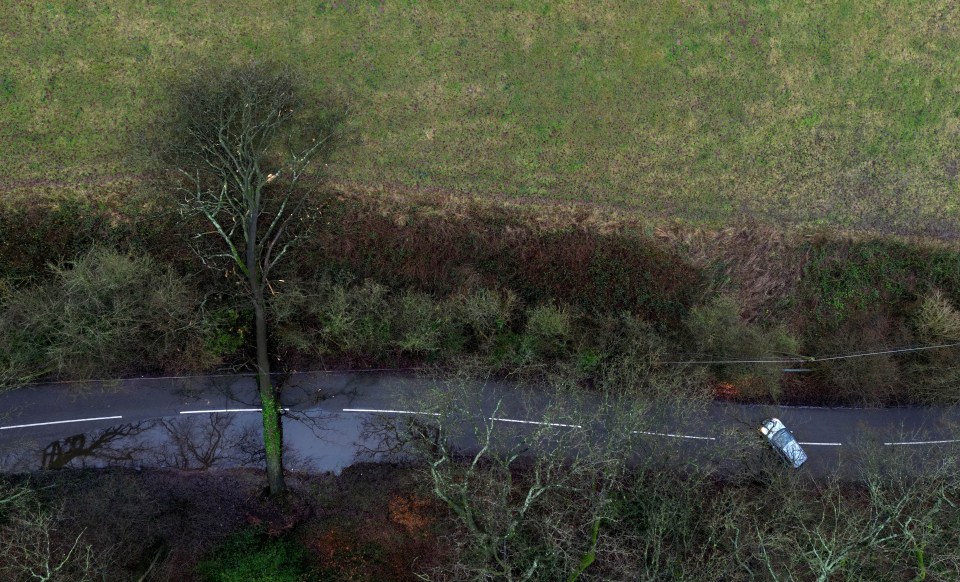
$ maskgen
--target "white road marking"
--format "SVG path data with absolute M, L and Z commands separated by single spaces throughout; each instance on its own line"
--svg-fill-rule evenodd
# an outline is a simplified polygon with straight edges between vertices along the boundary
M 836 406 L 823 406 L 801 405 L 780 405 L 779 408 L 784 409 L 807 409 L 830 410 L 863 410 L 866 408 L 862 407 Z
M 799 445 L 810 446 L 842 446 L 842 443 L 836 442 L 798 442 Z
M 430 415 L 435 416 L 439 416 L 439 413 L 422 412 L 415 411 L 393 410 L 365 409 L 341 409 L 345 412 L 370 413 L 378 413 L 401 414 Z
M 6 426 L 0 427 L 1 430 L 32 427 L 81 422 L 107 420 L 121 419 L 123 416 L 110 416 L 108 417 L 102 417 L 78 419 L 47 422 L 18 425 Z
M 955 439 L 951 440 L 923 441 L 892 442 L 888 442 L 882 443 L 887 446 L 910 445 L 917 445 L 940 444 L 955 443 L 960 442 L 960 439 Z
M 531 421 L 511 419 L 502 418 L 494 417 L 490 417 L 490 420 L 515 423 L 532 424 L 550 426 L 555 426 L 573 428 L 582 428 L 582 426 L 578 425 L 544 422 Z
M 200 410 L 180 411 L 179 414 L 193 414 L 216 413 L 246 412 L 261 412 L 263 408 L 252 408 L 242 409 L 238 408 L 236 409 L 224 409 L 204 410 Z M 289 411 L 289 408 L 283 408 L 282 411 Z
M 667 433 L 652 432 L 646 431 L 633 431 L 634 434 L 641 434 L 679 438 L 691 439 L 700 440 L 709 440 L 714 441 L 717 439 L 714 437 L 710 437 L 696 436 Z

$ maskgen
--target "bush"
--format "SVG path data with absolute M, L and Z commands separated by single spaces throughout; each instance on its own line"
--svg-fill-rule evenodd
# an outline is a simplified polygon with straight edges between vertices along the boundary
M 951 347 L 919 352 L 907 364 L 906 380 L 910 397 L 917 401 L 932 404 L 944 404 L 951 405 L 960 403 L 960 348 Z M 939 290 L 934 290 L 921 301 L 913 317 L 913 327 L 918 338 L 924 343 L 932 344 L 960 342 L 960 314 Z
M 362 285 L 350 288 L 334 287 L 331 299 L 332 314 L 325 332 L 330 341 L 349 353 L 368 354 L 375 357 L 383 356 L 389 349 L 392 343 L 391 327 L 393 312 L 389 307 L 388 298 L 390 289 L 372 280 L 365 280 Z
M 204 315 L 201 326 L 205 340 L 204 345 L 205 350 L 212 354 L 228 355 L 237 353 L 247 345 L 247 337 L 250 333 L 250 329 L 253 317 L 252 309 L 248 308 L 243 309 L 227 306 L 223 306 L 215 309 Z
M 459 296 L 452 300 L 451 307 L 455 318 L 465 326 L 470 336 L 474 339 L 475 347 L 482 349 L 490 349 L 498 336 L 503 334 L 509 330 L 515 315 L 518 303 L 516 295 L 510 290 L 498 291 L 485 288 L 481 288 Z
M 692 345 L 697 346 L 698 358 L 713 360 L 775 360 L 798 352 L 799 344 L 785 328 L 779 326 L 764 328 L 746 323 L 739 315 L 739 305 L 734 297 L 722 295 L 704 305 L 698 306 L 691 310 L 686 326 Z M 777 399 L 780 394 L 780 381 L 783 364 L 742 363 L 738 364 L 718 364 L 711 367 L 717 379 L 732 382 L 742 397 L 749 399 L 757 399 L 769 396 Z
M 618 316 L 605 316 L 594 323 L 595 327 L 588 337 L 593 345 L 581 350 L 587 353 L 599 353 L 604 355 L 595 372 L 597 384 L 605 390 L 621 391 L 662 400 L 681 399 L 685 407 L 695 402 L 705 401 L 709 396 L 706 380 L 706 369 L 702 366 L 687 366 L 667 365 L 663 362 L 670 353 L 675 352 L 675 348 L 669 340 L 658 333 L 654 326 L 624 311 Z
M 927 343 L 960 341 L 960 314 L 939 289 L 933 289 L 920 303 L 914 316 L 913 321 L 917 336 L 920 340 Z
M 352 285 L 348 282 L 335 282 L 328 276 L 314 282 L 298 283 L 287 282 L 282 292 L 272 297 L 269 304 L 278 344 L 281 349 L 296 349 L 315 356 L 336 355 L 357 355 L 380 359 L 387 357 L 394 348 L 392 325 L 393 312 L 390 305 L 390 289 L 369 279 L 358 285 Z
M 285 538 L 268 538 L 261 528 L 250 528 L 233 535 L 215 549 L 212 555 L 198 565 L 197 573 L 207 582 L 296 582 L 306 580 L 308 575 L 307 554 L 304 548 Z
M 814 367 L 816 379 L 830 390 L 827 399 L 847 404 L 878 405 L 894 399 L 904 385 L 903 371 L 898 363 L 898 356 L 887 353 L 868 356 L 818 362 Z M 835 330 L 828 328 L 815 333 L 810 346 L 811 351 L 821 356 L 848 354 L 855 350 L 859 352 L 883 351 L 895 346 L 909 345 L 912 341 L 912 335 L 901 320 L 881 312 L 865 312 L 851 315 Z
M 106 241 L 116 242 L 120 237 L 119 228 L 111 225 L 111 214 L 113 210 L 102 203 L 92 203 L 88 201 L 69 198 L 53 204 L 30 203 L 18 206 L 0 204 L 0 275 L 28 279 L 35 279 L 49 272 L 44 268 L 49 262 L 59 260 L 63 257 L 75 257 Z
M 275 326 L 275 334 L 280 348 L 297 350 L 315 356 L 349 357 L 358 356 L 382 363 L 403 354 L 434 358 L 462 348 L 463 335 L 455 321 L 456 307 L 447 305 L 423 293 L 407 290 L 398 293 L 375 281 L 366 280 L 360 285 L 348 281 L 335 281 L 328 276 L 314 282 L 298 283 L 287 282 L 282 292 L 272 298 L 270 306 Z
M 455 336 L 458 335 L 449 313 L 442 305 L 425 294 L 407 290 L 393 299 L 395 346 L 405 353 L 433 356 L 443 352 L 459 343 Z
M 113 376 L 131 372 L 201 368 L 213 364 L 217 355 L 204 351 L 195 293 L 181 277 L 147 257 L 134 257 L 98 246 L 72 264 L 52 267 L 53 278 L 50 282 L 12 293 L 0 309 L 0 372 L 7 383 L 22 381 L 50 373 L 62 379 L 84 379 Z
M 549 305 L 542 305 L 526 310 L 523 332 L 519 333 L 507 328 L 501 329 L 489 354 L 493 367 L 512 374 L 526 373 L 535 369 L 541 369 L 550 362 L 555 371 L 560 371 L 561 361 L 567 354 L 572 328 L 572 321 L 569 308 Z
M 527 311 L 527 319 L 525 329 L 525 334 L 531 342 L 533 350 L 540 358 L 553 358 L 558 357 L 564 353 L 571 338 L 572 326 L 572 318 L 568 308 L 549 305 L 541 305 Z

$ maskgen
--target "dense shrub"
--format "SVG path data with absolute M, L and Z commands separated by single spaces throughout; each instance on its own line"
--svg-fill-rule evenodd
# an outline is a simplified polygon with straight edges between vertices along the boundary
M 0 210 L 0 275 L 20 279 L 33 279 L 50 275 L 47 264 L 65 259 L 69 260 L 82 254 L 96 244 L 108 243 L 119 236 L 117 227 L 111 224 L 111 209 L 103 205 L 72 199 L 67 199 L 54 204 L 25 204 L 21 206 L 4 205 Z
M 833 475 L 812 480 L 800 479 L 784 470 L 769 471 L 762 480 L 740 484 L 717 478 L 700 469 L 690 468 L 685 472 L 641 471 L 620 492 L 611 507 L 612 518 L 600 548 L 597 563 L 591 573 L 599 579 L 634 580 L 944 580 L 957 578 L 957 537 L 950 533 L 957 523 L 959 506 L 951 500 L 960 487 L 953 458 L 940 462 L 903 455 L 898 458 L 887 453 L 880 464 L 840 477 Z M 917 474 L 917 463 L 927 467 L 926 474 Z
M 684 366 L 664 363 L 674 358 L 681 349 L 673 340 L 661 334 L 650 324 L 627 313 L 599 317 L 585 336 L 578 349 L 578 365 L 592 364 L 597 384 L 611 391 L 622 391 L 660 400 L 679 400 L 685 408 L 696 402 L 701 402 L 708 398 L 707 368 L 703 366 Z
M 668 353 L 680 360 L 702 356 L 777 357 L 787 353 L 826 355 L 949 341 L 959 335 L 956 306 L 960 304 L 960 251 L 891 239 L 784 239 L 764 252 L 753 238 L 736 236 L 744 251 L 712 254 L 708 244 L 697 254 L 678 235 L 670 246 L 632 226 L 616 229 L 557 222 L 490 205 L 459 202 L 451 213 L 427 205 L 404 208 L 347 195 L 329 199 L 322 213 L 311 214 L 302 224 L 303 244 L 293 248 L 280 279 L 337 281 L 296 291 L 290 283 L 275 283 L 276 343 L 287 356 L 294 350 L 330 366 L 341 360 L 380 365 L 413 360 L 443 362 L 457 355 L 473 355 L 500 371 L 551 369 L 586 377 L 629 352 L 620 340 L 621 324 L 631 318 L 648 322 Z M 74 340 L 51 325 L 31 324 L 29 314 L 55 308 L 70 325 L 85 325 L 79 311 L 103 309 L 84 306 L 60 310 L 66 278 L 47 264 L 75 260 L 98 242 L 135 250 L 190 276 L 207 297 L 227 296 L 234 290 L 216 269 L 203 269 L 191 252 L 189 232 L 199 225 L 179 223 L 170 201 L 149 192 L 106 203 L 68 200 L 45 204 L 7 205 L 0 211 L 0 303 L 13 332 L 0 339 L 0 376 L 8 383 L 48 373 L 71 377 L 65 367 L 82 366 L 87 357 L 51 347 L 55 335 L 80 350 L 94 350 L 89 341 L 114 342 L 99 326 L 119 325 L 118 319 L 104 318 Z M 823 398 L 834 402 L 953 401 L 959 366 L 957 350 L 946 350 L 845 360 L 816 365 L 817 374 L 791 376 L 781 397 L 788 400 Z M 215 360 L 213 354 L 240 353 L 247 343 L 248 313 L 240 306 L 214 302 L 191 317 L 182 349 L 152 345 L 173 335 L 155 333 L 145 342 L 151 354 L 131 356 L 132 370 L 198 367 Z M 778 395 L 781 365 L 710 367 L 712 377 L 735 387 L 743 398 L 754 399 Z M 739 294 L 741 305 L 703 300 L 708 280 Z M 797 283 L 777 287 L 776 257 L 786 253 Z M 755 317 L 771 292 L 776 294 L 776 310 Z M 792 334 L 805 338 L 800 350 Z M 763 324 L 746 325 L 744 317 Z
M 514 302 L 512 295 L 483 289 L 442 299 L 411 290 L 393 291 L 381 284 L 368 279 L 360 283 L 347 280 L 339 282 L 327 277 L 313 282 L 299 283 L 287 282 L 285 289 L 271 300 L 271 310 L 276 327 L 276 339 L 281 350 L 295 350 L 323 358 L 346 359 L 355 358 L 371 363 L 387 364 L 403 356 L 417 357 L 434 360 L 476 350 L 483 352 L 489 349 L 509 324 Z
M 300 252 L 298 275 L 307 279 L 316 277 L 318 271 L 350 271 L 363 278 L 373 278 L 395 288 L 409 287 L 443 296 L 463 289 L 468 279 L 489 287 L 497 286 L 514 290 L 526 304 L 565 303 L 587 311 L 612 312 L 627 310 L 663 324 L 678 322 L 698 297 L 703 283 L 701 272 L 663 243 L 631 231 L 610 234 L 582 228 L 542 228 L 516 214 L 490 208 L 470 207 L 455 218 L 423 212 L 404 217 L 391 216 L 371 203 L 343 197 L 329 203 L 324 222 L 315 224 Z
M 940 404 L 960 404 L 960 346 L 951 346 L 916 353 L 907 363 L 905 375 L 909 398 L 920 402 Z M 921 301 L 912 317 L 912 321 L 916 336 L 923 342 L 930 345 L 938 345 L 954 343 L 960 341 L 960 313 L 940 290 L 934 290 Z
M 527 312 L 526 324 L 524 333 L 530 340 L 533 349 L 539 356 L 547 358 L 561 356 L 565 351 L 572 335 L 572 317 L 569 309 L 546 304 L 535 307 Z
M 183 278 L 147 257 L 134 257 L 101 247 L 96 247 L 74 262 L 53 267 L 51 281 L 13 292 L 0 307 L 0 373 L 7 384 L 49 374 L 59 378 L 81 379 L 155 370 L 204 368 L 215 362 L 217 355 L 205 350 L 196 294 Z
M 392 291 L 374 281 L 354 282 L 325 278 L 315 282 L 287 283 L 271 302 L 278 347 L 289 355 L 291 350 L 330 362 L 385 366 L 414 359 L 483 372 L 543 378 L 566 382 L 591 381 L 595 384 L 657 397 L 704 396 L 705 376 L 703 367 L 666 366 L 661 363 L 676 345 L 646 321 L 625 311 L 617 315 L 585 314 L 568 305 L 543 304 L 526 309 L 513 293 L 481 288 L 440 298 L 409 290 Z
M 796 317 L 804 329 L 804 348 L 807 353 L 820 356 L 880 351 L 909 346 L 915 343 L 942 343 L 951 333 L 951 302 L 960 299 L 960 253 L 951 250 L 887 239 L 843 240 L 820 238 L 809 243 L 809 257 L 798 292 Z M 884 354 L 820 362 L 809 382 L 816 383 L 820 400 L 851 404 L 875 404 L 912 401 L 943 402 L 944 386 L 949 386 L 952 365 L 942 359 L 950 353 Z M 930 364 L 935 359 L 945 368 L 938 373 Z
M 205 291 L 217 288 L 223 280 L 221 273 L 204 268 L 199 256 L 191 247 L 200 242 L 194 235 L 206 228 L 206 224 L 195 218 L 181 216 L 176 207 L 177 197 L 172 192 L 141 183 L 138 191 L 96 199 L 83 199 L 68 197 L 38 201 L 16 202 L 0 200 L 0 277 L 21 283 L 48 279 L 54 276 L 48 265 L 73 261 L 97 245 L 129 249 L 136 255 L 149 255 L 161 263 L 170 265 L 179 273 L 188 273 L 199 278 Z
M 0 551 L 0 577 L 5 580 L 30 580 L 90 582 L 106 578 L 102 575 L 112 563 L 116 553 L 114 548 L 95 548 L 90 542 L 91 535 L 85 531 L 72 535 L 61 535 L 64 525 L 64 501 L 60 499 L 53 503 L 45 503 L 31 485 L 16 485 L 0 482 L 0 539 L 4 539 Z
M 817 362 L 814 367 L 814 378 L 827 388 L 824 398 L 829 401 L 861 405 L 877 405 L 896 400 L 904 388 L 903 365 L 905 355 L 891 354 L 877 354 L 866 357 L 854 357 Z M 809 349 L 821 357 L 885 351 L 895 347 L 911 345 L 913 339 L 903 320 L 878 310 L 851 314 L 835 329 L 821 327 L 819 333 L 816 328 L 808 341 Z
M 900 401 L 940 405 L 955 405 L 960 404 L 960 348 L 932 350 L 919 356 L 907 364 L 903 373 L 905 385 L 905 389 L 900 397 Z
M 411 357 L 437 362 L 468 358 L 488 369 L 513 373 L 529 368 L 542 370 L 546 364 L 570 366 L 575 374 L 590 375 L 599 365 L 613 357 L 638 348 L 634 337 L 603 344 L 604 335 L 593 332 L 603 317 L 579 314 L 571 306 L 546 304 L 525 308 L 512 292 L 481 288 L 438 298 L 412 290 L 392 291 L 377 282 L 339 282 L 325 278 L 311 283 L 285 283 L 284 291 L 273 298 L 272 311 L 276 327 L 276 338 L 280 348 L 340 360 L 366 355 L 368 364 L 388 365 L 400 358 Z M 623 317 L 641 326 L 641 320 L 624 312 Z M 646 333 L 657 335 L 649 325 L 642 324 Z M 643 349 L 653 348 L 650 342 Z
M 697 359 L 714 360 L 778 360 L 797 353 L 799 344 L 784 327 L 762 327 L 748 324 L 740 318 L 739 306 L 734 297 L 722 295 L 705 304 L 695 307 L 691 312 L 686 324 L 691 344 L 697 347 Z M 750 399 L 771 397 L 777 400 L 780 395 L 780 381 L 783 365 L 774 363 L 737 363 L 733 364 L 718 364 L 712 366 L 717 379 L 732 382 L 742 397 Z
M 498 336 L 502 336 L 511 329 L 518 310 L 518 298 L 511 290 L 500 291 L 486 288 L 480 288 L 456 295 L 451 298 L 451 306 L 454 317 L 462 323 L 471 338 L 472 346 L 481 350 L 490 348 Z
M 292 348 L 319 356 L 343 354 L 362 355 L 381 360 L 388 356 L 392 347 L 392 312 L 388 305 L 389 288 L 370 280 L 358 285 L 335 284 L 328 278 L 315 283 L 300 285 L 289 283 L 282 292 L 271 299 L 270 306 L 276 327 L 275 334 L 280 348 Z
M 960 299 L 960 252 L 909 244 L 899 241 L 885 239 L 858 241 L 819 239 L 809 244 L 810 259 L 805 267 L 799 293 L 802 308 L 829 331 L 848 318 L 864 312 L 882 310 L 898 317 L 903 316 L 912 302 L 935 289 L 948 290 L 953 299 Z
M 923 342 L 945 342 L 960 341 L 960 313 L 939 289 L 933 289 L 920 303 L 913 317 L 917 337 Z

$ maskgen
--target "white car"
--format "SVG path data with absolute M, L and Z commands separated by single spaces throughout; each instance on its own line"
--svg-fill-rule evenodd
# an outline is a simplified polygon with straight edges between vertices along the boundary
M 764 420 L 758 431 L 766 437 L 781 456 L 794 468 L 798 468 L 808 459 L 806 454 L 792 434 L 779 419 L 775 418 Z

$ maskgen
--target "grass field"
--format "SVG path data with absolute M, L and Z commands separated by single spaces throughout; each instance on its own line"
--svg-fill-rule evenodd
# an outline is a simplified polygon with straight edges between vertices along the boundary
M 649 214 L 717 225 L 752 213 L 763 220 L 952 237 L 960 236 L 960 7 L 949 1 L 697 2 L 424 1 L 188 0 L 22 0 L 0 4 L 0 190 L 49 195 L 62 182 L 78 192 L 96 195 L 99 183 L 142 170 L 126 152 L 125 136 L 140 129 L 164 97 L 165 82 L 202 59 L 272 58 L 298 65 L 313 82 L 341 90 L 353 105 L 352 138 L 331 163 L 332 175 L 343 182 L 441 188 L 471 193 L 622 204 Z

